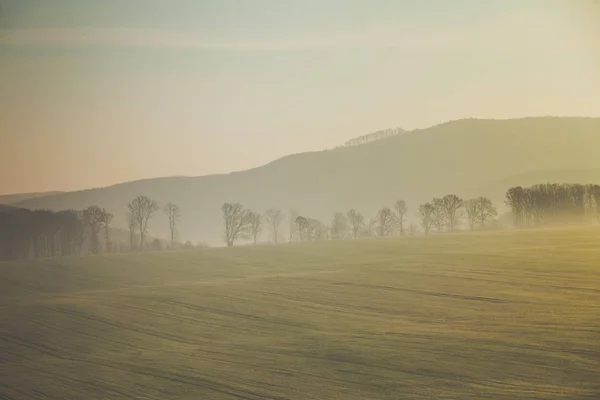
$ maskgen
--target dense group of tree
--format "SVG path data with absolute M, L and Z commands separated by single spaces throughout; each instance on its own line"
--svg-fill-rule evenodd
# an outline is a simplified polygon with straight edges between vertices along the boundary
M 562 184 L 549 184 L 537 184 L 527 188 L 520 187 L 511 187 L 506 194 L 506 203 L 511 209 L 515 227 L 538 227 L 566 223 L 583 223 L 596 220 L 600 217 L 600 185 Z
M 107 251 L 111 251 L 111 244 L 109 234 L 109 225 L 113 218 L 112 214 L 97 206 L 92 206 L 80 211 L 71 210 L 56 212 L 44 210 L 32 210 L 4 207 L 0 211 L 0 260 L 32 259 L 47 257 L 81 255 L 84 249 L 84 244 L 88 244 L 87 248 L 90 253 L 96 254 L 102 251 L 99 237 L 104 232 L 104 241 Z
M 81 213 L 74 211 L 68 211 L 54 212 L 42 210 L 38 211 L 17 208 L 3 207 L 0 211 L 0 260 L 13 260 L 79 254 L 84 235 L 81 219 Z
M 0 206 L 0 260 L 16 260 L 78 255 L 107 253 L 124 250 L 122 246 L 114 246 L 110 236 L 110 225 L 115 215 L 94 204 L 82 210 L 71 210 L 55 212 L 44 210 L 31 210 L 4 206 Z M 158 209 L 157 203 L 145 196 L 138 196 L 128 204 L 129 238 L 130 236 L 129 250 L 146 249 L 161 250 L 162 246 L 160 240 L 154 239 L 149 245 L 145 243 L 149 222 Z M 171 247 L 175 246 L 176 228 L 181 214 L 178 205 L 170 203 L 163 208 L 169 222 Z M 134 242 L 139 236 L 139 244 Z

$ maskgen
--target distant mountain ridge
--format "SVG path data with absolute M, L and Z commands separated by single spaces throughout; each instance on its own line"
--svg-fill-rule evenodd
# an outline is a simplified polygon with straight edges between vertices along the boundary
M 115 214 L 114 226 L 126 227 L 126 204 L 137 195 L 146 195 L 158 201 L 161 206 L 170 201 L 181 206 L 180 239 L 218 243 L 222 241 L 221 205 L 225 202 L 238 202 L 261 213 L 273 206 L 280 207 L 286 214 L 291 207 L 308 216 L 329 221 L 334 212 L 355 208 L 369 218 L 384 204 L 390 205 L 400 197 L 408 202 L 410 218 L 416 218 L 417 206 L 435 196 L 453 193 L 465 198 L 482 195 L 490 196 L 500 207 L 508 185 L 520 184 L 539 174 L 545 180 L 587 180 L 595 178 L 594 170 L 600 170 L 600 118 L 550 117 L 531 117 L 506 120 L 465 119 L 407 132 L 359 145 L 324 151 L 304 153 L 283 157 L 263 166 L 245 171 L 197 177 L 171 177 L 141 180 L 100 188 L 32 198 L 17 202 L 18 206 L 29 208 L 45 208 L 56 210 L 70 208 L 80 209 L 96 203 Z M 168 230 L 166 217 L 159 213 L 150 225 L 150 234 L 166 237 Z

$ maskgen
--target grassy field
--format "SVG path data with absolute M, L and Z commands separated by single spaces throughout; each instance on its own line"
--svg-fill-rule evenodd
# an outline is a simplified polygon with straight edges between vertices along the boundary
M 600 399 L 600 228 L 456 235 L 181 251 L 0 264 L 0 399 L 15 399 L 357 399 Z

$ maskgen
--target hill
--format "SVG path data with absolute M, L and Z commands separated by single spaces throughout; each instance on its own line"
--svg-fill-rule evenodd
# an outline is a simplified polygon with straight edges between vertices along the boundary
M 38 197 L 51 196 L 56 194 L 63 193 L 58 191 L 53 191 L 51 192 L 24 193 L 7 195 L 0 195 L 0 205 L 5 205 L 17 203 L 26 200 Z
M 0 263 L 0 377 L 0 398 L 21 399 L 43 398 L 78 399 L 134 398 L 157 399 L 526 399 L 599 399 L 600 335 L 600 231 L 596 228 L 579 229 L 448 235 L 213 249 L 41 260 L 36 262 Z
M 415 216 L 418 205 L 432 197 L 452 192 L 464 197 L 487 195 L 500 205 L 509 180 L 513 185 L 529 174 L 547 170 L 546 180 L 558 179 L 552 171 L 568 170 L 577 171 L 600 169 L 600 118 L 574 118 L 542 117 L 507 120 L 489 120 L 465 119 L 409 132 L 361 145 L 287 156 L 259 168 L 222 175 L 160 178 L 131 182 L 108 187 L 34 198 L 17 203 L 21 207 L 50 209 L 83 208 L 94 203 L 115 213 L 114 225 L 125 227 L 126 206 L 129 200 L 140 194 L 155 198 L 161 205 L 171 201 L 179 204 L 182 210 L 180 239 L 201 240 L 215 244 L 222 242 L 222 226 L 220 207 L 224 202 L 235 201 L 260 212 L 276 205 L 286 211 L 291 207 L 306 215 L 328 220 L 334 211 L 355 208 L 370 218 L 384 204 L 390 204 L 398 198 L 405 198 L 410 208 L 409 213 Z M 150 232 L 155 235 L 167 237 L 167 220 L 161 215 L 151 222 Z

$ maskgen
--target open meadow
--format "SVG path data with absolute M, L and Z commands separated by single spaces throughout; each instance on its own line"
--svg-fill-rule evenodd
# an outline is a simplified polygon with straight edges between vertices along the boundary
M 600 228 L 585 228 L 373 239 L 227 248 L 0 263 L 0 399 L 8 399 L 448 399 L 600 399 Z

